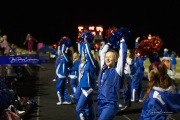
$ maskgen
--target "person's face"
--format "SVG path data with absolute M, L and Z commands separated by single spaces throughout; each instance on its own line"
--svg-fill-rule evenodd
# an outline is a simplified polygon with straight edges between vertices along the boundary
M 170 67 L 170 60 L 163 60 L 164 63 L 169 70 Z
M 76 53 L 74 53 L 73 56 L 73 60 L 74 60 L 78 58 L 78 54 Z
M 4 40 L 7 40 L 7 36 L 5 34 L 3 37 Z
M 105 55 L 105 62 L 108 67 L 109 68 L 114 66 L 116 61 L 116 56 L 114 52 L 107 52 Z

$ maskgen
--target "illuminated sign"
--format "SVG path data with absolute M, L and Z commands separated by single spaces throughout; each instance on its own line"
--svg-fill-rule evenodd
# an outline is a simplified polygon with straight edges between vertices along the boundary
M 96 42 L 101 42 L 99 41 L 103 40 L 103 26 L 101 25 L 81 25 L 79 26 L 78 27 L 78 31 L 79 33 L 77 34 L 80 34 L 84 31 L 86 30 L 91 31 L 94 36 L 95 43 Z

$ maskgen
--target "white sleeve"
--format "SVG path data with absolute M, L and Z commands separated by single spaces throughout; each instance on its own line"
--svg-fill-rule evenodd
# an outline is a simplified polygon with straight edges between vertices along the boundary
M 119 54 L 119 58 L 118 58 L 116 70 L 119 75 L 122 76 L 123 73 L 126 60 L 127 48 L 126 44 L 124 39 L 122 39 L 120 45 Z
M 107 43 L 102 49 L 102 51 L 101 49 L 99 56 L 100 54 L 100 58 L 101 70 L 104 64 L 104 59 L 105 55 L 109 48 L 109 45 Z

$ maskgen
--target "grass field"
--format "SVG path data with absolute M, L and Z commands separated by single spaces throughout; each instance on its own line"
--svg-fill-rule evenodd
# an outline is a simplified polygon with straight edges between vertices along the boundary
M 175 60 L 177 60 L 176 70 L 176 73 L 180 73 L 180 59 L 179 58 Z M 180 78 L 176 78 L 175 81 L 175 82 L 178 87 L 176 88 L 180 89 Z M 147 69 L 150 64 L 149 60 L 148 58 L 145 62 L 145 66 Z M 146 70 L 145 73 L 147 73 Z
M 180 59 L 177 59 L 176 72 L 179 73 L 180 73 Z M 147 69 L 150 64 L 149 60 L 148 58 L 145 62 L 145 66 Z

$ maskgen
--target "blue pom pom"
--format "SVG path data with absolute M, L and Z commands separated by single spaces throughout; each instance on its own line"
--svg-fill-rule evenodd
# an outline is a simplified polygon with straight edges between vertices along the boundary
M 120 46 L 120 41 L 123 37 L 125 40 L 129 37 L 130 33 L 131 32 L 127 29 L 123 27 L 121 27 L 121 28 L 111 33 L 109 37 L 108 38 L 108 42 L 112 44 L 113 46 L 113 48 L 118 49 Z
M 60 40 L 60 44 L 62 44 L 60 45 L 65 44 L 66 47 L 70 47 L 72 45 L 71 40 L 67 37 L 63 36 L 65 37 L 62 37 Z
M 81 38 L 84 40 L 85 37 L 88 43 L 92 43 L 94 39 L 94 35 L 89 31 L 86 31 L 81 34 Z
M 71 40 L 69 39 L 68 39 L 65 44 L 67 47 L 70 47 L 72 44 Z
M 131 32 L 126 28 L 122 27 L 116 31 L 117 37 L 119 39 L 120 39 L 124 38 L 125 40 L 129 37 Z
M 60 43 L 61 45 L 66 43 L 66 38 L 64 37 L 60 39 Z

